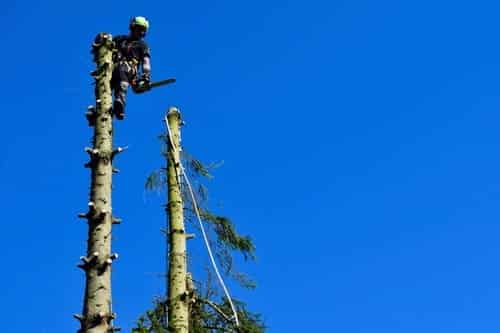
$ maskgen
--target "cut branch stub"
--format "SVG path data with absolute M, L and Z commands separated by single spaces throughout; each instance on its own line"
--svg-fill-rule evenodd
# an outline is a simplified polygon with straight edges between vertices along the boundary
M 86 319 L 85 316 L 84 316 L 80 314 L 73 314 L 73 317 L 79 321 L 81 323 L 83 323 L 85 320 Z
M 94 222 L 99 222 L 104 221 L 105 218 L 108 213 L 111 213 L 106 208 L 102 208 L 98 210 L 95 203 L 91 200 L 88 204 L 89 209 L 88 213 L 80 213 L 77 217 L 84 218 L 85 218 Z
M 103 311 L 96 313 L 93 317 L 92 317 L 82 322 L 82 326 L 85 328 L 89 328 L 97 326 L 104 322 L 109 323 L 114 319 L 116 318 L 116 314 L 114 313 L 107 313 Z
M 78 216 L 78 218 L 87 219 L 88 219 L 89 216 L 88 213 L 79 213 Z
M 89 153 L 90 161 L 85 164 L 84 167 L 89 168 L 91 168 L 95 166 L 99 157 L 99 150 L 94 148 L 86 147 L 84 148 L 85 152 Z
M 93 265 L 94 265 L 97 263 L 99 255 L 99 252 L 94 252 L 89 256 L 81 256 L 80 259 L 83 262 L 77 266 L 85 271 L 87 270 Z
M 98 156 L 99 152 L 99 150 L 95 148 L 85 147 L 85 152 L 87 152 L 90 156 L 91 158 L 97 156 Z
M 113 255 L 112 253 L 106 261 L 106 263 L 111 264 L 112 264 L 113 261 L 117 259 L 118 259 L 119 255 L 117 253 L 113 253 Z
M 98 269 L 99 274 L 102 274 L 107 268 L 111 266 L 114 260 L 118 259 L 118 255 L 117 253 L 113 253 L 99 266 L 99 271 Z
M 121 153 L 129 148 L 127 147 L 129 146 L 124 146 L 126 147 L 118 147 L 112 151 L 111 158 L 113 159 L 117 154 Z
M 91 127 L 95 126 L 96 118 L 96 113 L 95 106 L 93 105 L 89 105 L 85 114 L 86 118 L 88 122 L 89 127 Z

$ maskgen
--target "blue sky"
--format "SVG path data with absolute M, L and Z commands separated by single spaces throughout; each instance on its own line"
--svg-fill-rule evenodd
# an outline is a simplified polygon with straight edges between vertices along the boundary
M 85 2 L 19 1 L 3 4 L 2 71 L 0 109 L 4 112 L 0 161 L 2 224 L 0 260 L 2 264 L 0 310 L 5 332 L 76 332 L 78 325 L 71 315 L 81 311 L 84 280 L 76 265 L 85 248 L 87 226 L 75 216 L 86 208 L 90 173 L 83 167 L 91 134 L 83 115 L 87 105 L 93 102 L 89 45 L 96 32 L 126 33 L 130 16 L 146 15 L 152 24 L 147 39 L 152 49 L 153 79 L 177 76 L 176 85 L 139 96 L 130 94 L 126 120 L 115 124 L 115 144 L 131 147 L 115 161 L 122 172 L 114 178 L 113 210 L 125 222 L 114 230 L 113 249 L 121 255 L 113 271 L 114 310 L 118 313 L 117 324 L 127 332 L 155 295 L 163 294 L 164 243 L 159 231 L 164 225 L 161 195 L 143 192 L 145 176 L 162 164 L 157 136 L 163 129 L 161 118 L 170 104 L 179 107 L 187 124 L 183 129 L 184 148 L 205 161 L 225 160 L 211 185 L 214 202 L 223 202 L 219 211 L 232 217 L 243 233 L 252 235 L 257 247 L 258 263 L 242 267 L 257 279 L 259 287 L 251 293 L 232 286 L 232 292 L 262 314 L 271 333 L 316 331 L 352 333 L 431 332 L 497 332 L 500 328 L 499 212 L 500 202 L 500 115 L 499 3 L 492 1 L 248 1 L 143 2 L 90 0 Z

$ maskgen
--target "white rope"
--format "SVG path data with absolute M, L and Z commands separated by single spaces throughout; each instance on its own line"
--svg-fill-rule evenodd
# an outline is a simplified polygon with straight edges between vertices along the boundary
M 209 256 L 210 260 L 220 284 L 230 304 L 233 314 L 236 326 L 239 327 L 239 323 L 238 316 L 236 309 L 232 301 L 232 299 L 221 275 L 219 271 L 212 252 L 209 242 L 200 214 L 197 202 L 190 182 L 183 165 L 181 161 L 173 161 L 178 163 L 179 167 L 188 187 L 193 204 L 202 233 L 204 240 Z M 167 117 L 165 117 L 165 121 L 169 137 L 170 144 L 175 152 L 176 149 L 172 139 L 171 132 Z

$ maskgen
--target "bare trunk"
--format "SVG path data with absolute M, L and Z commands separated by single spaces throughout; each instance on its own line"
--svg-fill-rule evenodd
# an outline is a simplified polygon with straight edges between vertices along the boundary
M 169 239 L 170 250 L 169 255 L 168 282 L 168 326 L 172 333 L 188 333 L 188 299 L 189 297 L 186 286 L 187 282 L 186 236 L 183 213 L 183 204 L 180 184 L 181 172 L 179 163 L 180 159 L 180 112 L 175 108 L 170 108 L 166 118 L 171 131 L 171 137 L 168 154 L 167 172 L 168 192 Z
M 95 80 L 95 92 L 96 104 L 94 109 L 89 109 L 87 116 L 90 124 L 94 126 L 93 148 L 85 148 L 90 157 L 90 161 L 85 165 L 91 169 L 91 177 L 90 200 L 88 204 L 89 212 L 80 216 L 87 219 L 89 227 L 87 249 L 87 255 L 81 258 L 83 263 L 79 265 L 86 273 L 86 282 L 84 298 L 83 315 L 76 315 L 81 324 L 80 333 L 104 333 L 113 332 L 112 323 L 115 315 L 112 311 L 111 284 L 111 265 L 117 255 L 111 253 L 111 231 L 113 222 L 111 198 L 112 178 L 113 169 L 112 162 L 114 155 L 123 149 L 112 150 L 112 110 L 111 78 L 113 65 L 112 59 L 113 45 L 111 34 L 100 34 L 93 46 L 94 59 L 97 68 L 93 73 Z

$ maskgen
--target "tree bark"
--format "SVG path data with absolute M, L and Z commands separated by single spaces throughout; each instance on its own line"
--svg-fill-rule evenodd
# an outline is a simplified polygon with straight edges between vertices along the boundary
M 180 184 L 181 172 L 179 163 L 180 161 L 180 112 L 175 108 L 170 108 L 167 117 L 168 124 L 171 131 L 170 135 L 167 166 L 168 202 L 169 257 L 168 278 L 168 326 L 172 333 L 188 333 L 188 305 L 189 295 L 186 286 L 187 260 L 186 257 L 186 236 L 183 213 L 183 204 Z
M 87 220 L 89 225 L 87 246 L 87 255 L 81 258 L 83 263 L 79 266 L 85 271 L 86 283 L 84 297 L 83 316 L 75 316 L 80 320 L 81 326 L 80 333 L 104 333 L 113 332 L 112 323 L 115 315 L 112 311 L 111 284 L 111 265 L 117 255 L 111 253 L 111 235 L 113 220 L 111 199 L 112 177 L 113 172 L 112 161 L 115 154 L 122 149 L 113 150 L 112 145 L 113 134 L 111 110 L 112 106 L 111 79 L 113 68 L 112 54 L 114 45 L 110 34 L 99 34 L 94 43 L 92 51 L 97 68 L 92 74 L 95 79 L 95 92 L 96 104 L 90 115 L 94 127 L 93 148 L 85 148 L 90 157 L 90 161 L 85 165 L 91 169 L 91 178 L 90 199 L 88 205 L 88 213 L 82 214 Z

